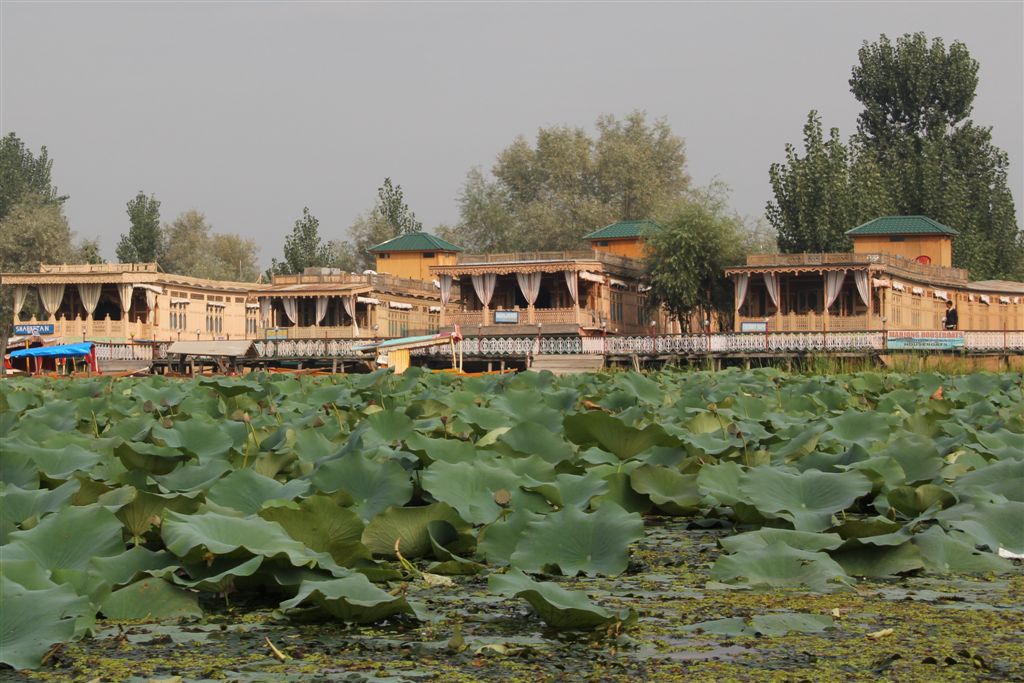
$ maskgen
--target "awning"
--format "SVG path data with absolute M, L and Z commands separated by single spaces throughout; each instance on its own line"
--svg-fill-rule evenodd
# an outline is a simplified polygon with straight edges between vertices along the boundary
M 171 305 L 189 304 L 190 302 L 189 298 L 175 297 L 171 297 Z
M 439 306 L 430 306 L 429 308 L 429 312 L 435 313 L 441 311 L 441 307 Z
M 260 305 L 257 303 L 253 303 L 249 302 L 251 303 L 246 303 L 245 306 L 248 309 L 258 309 Z
M 925 290 L 921 287 L 914 286 L 916 287 L 912 287 L 912 294 L 916 295 L 923 296 Z
M 374 305 L 377 305 L 381 303 L 379 299 L 372 297 L 357 296 L 357 302 Z
M 991 303 L 990 297 L 987 295 L 983 294 L 979 296 L 980 301 L 985 304 L 990 305 Z
M 61 358 L 76 357 L 83 357 L 87 356 L 92 352 L 93 346 L 93 342 L 81 342 L 77 343 L 54 346 L 43 346 L 26 349 L 21 349 L 13 351 L 9 354 L 11 359 L 22 358 L 32 358 L 55 357 Z
M 905 287 L 902 283 L 898 282 L 893 282 L 891 286 L 893 290 L 898 291 L 905 291 Z
M 873 287 L 878 288 L 888 288 L 892 286 L 892 282 L 888 279 L 882 278 L 873 278 L 872 283 Z
M 642 293 L 650 291 L 653 288 L 649 285 L 643 284 L 639 284 L 638 287 L 638 291 Z
M 999 302 L 1005 304 L 1009 304 L 1010 302 L 1010 297 L 1006 296 L 1000 296 L 999 298 Z
M 157 285 L 147 284 L 135 284 L 134 287 L 136 288 L 149 290 L 154 292 L 158 294 L 162 294 L 164 290 L 161 286 Z
M 588 271 L 579 271 L 579 277 L 584 280 L 592 282 L 603 283 L 605 282 L 605 278 L 601 275 L 596 274 Z
M 206 304 L 209 307 L 217 307 L 222 308 L 226 307 L 226 302 L 207 301 Z
M 390 308 L 402 310 L 411 310 L 414 305 L 402 302 L 390 301 L 389 300 L 388 305 Z
M 948 293 L 942 290 L 935 290 L 934 293 L 935 298 L 947 301 L 949 300 Z
M 628 288 L 628 283 L 614 278 L 609 278 L 609 284 L 613 287 L 624 288 Z

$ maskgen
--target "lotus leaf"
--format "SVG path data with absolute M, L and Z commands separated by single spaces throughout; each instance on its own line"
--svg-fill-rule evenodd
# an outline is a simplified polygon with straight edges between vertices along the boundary
M 169 567 L 177 567 L 179 563 L 177 559 L 165 550 L 156 551 L 140 546 L 136 546 L 118 555 L 91 558 L 90 569 L 94 569 L 113 587 L 119 587 L 130 583 L 145 574 L 152 572 L 161 573 Z
M 293 500 L 308 493 L 310 486 L 309 481 L 299 480 L 291 480 L 286 484 L 282 484 L 271 478 L 258 474 L 250 469 L 240 469 L 218 480 L 207 492 L 207 500 L 221 506 L 231 508 L 247 514 L 256 514 L 270 500 Z
M 726 551 L 733 553 L 761 548 L 776 543 L 782 543 L 798 550 L 813 552 L 823 550 L 833 550 L 842 546 L 842 539 L 839 535 L 831 533 L 817 533 L 765 527 L 757 530 L 721 538 L 720 543 Z
M 836 440 L 848 445 L 855 443 L 870 448 L 873 444 L 887 442 L 891 428 L 888 418 L 883 414 L 872 412 L 860 412 L 851 410 L 836 418 L 826 419 L 832 429 L 825 433 L 825 438 Z
M 401 506 L 408 502 L 412 495 L 412 483 L 408 474 L 399 462 L 373 460 L 359 453 L 350 453 L 339 458 L 324 462 L 312 476 L 313 485 L 322 492 L 329 493 L 341 490 L 350 495 L 353 501 L 352 507 L 365 521 L 369 521 L 382 511 L 392 506 Z
M 537 455 L 553 465 L 571 459 L 574 453 L 570 445 L 554 433 L 544 428 L 539 428 L 531 423 L 523 422 L 502 433 L 498 438 L 499 442 L 506 445 L 514 451 L 526 455 Z
M 166 571 L 154 572 L 154 576 L 168 577 L 176 584 L 201 591 L 225 595 L 233 591 L 236 578 L 243 578 L 252 576 L 261 569 L 265 561 L 264 556 L 255 556 L 242 561 L 233 558 L 219 557 L 211 561 L 206 560 L 201 563 L 182 566 L 186 577 L 177 572 Z
M 152 431 L 153 436 L 169 447 L 183 450 L 197 457 L 202 464 L 211 460 L 223 458 L 233 449 L 241 449 L 249 435 L 243 422 L 223 421 L 216 423 L 193 418 L 194 419 L 176 421 L 170 429 L 155 425 Z
M 911 543 L 905 542 L 901 544 L 885 546 L 869 545 L 856 542 L 852 545 L 846 546 L 840 550 L 831 553 L 832 558 L 837 561 L 850 576 L 880 578 L 906 573 L 922 569 L 924 565 L 918 548 Z M 905 538 L 909 541 L 909 536 Z
M 803 531 L 821 531 L 830 528 L 832 515 L 849 507 L 855 500 L 871 491 L 871 481 L 858 471 L 834 474 L 810 470 L 795 474 L 769 467 L 758 467 L 747 471 L 741 479 L 740 488 L 743 495 L 761 512 L 791 520 L 795 529 Z
M 930 484 L 926 484 L 917 487 L 905 486 L 896 487 L 886 494 L 886 499 L 891 506 L 905 516 L 913 518 L 934 507 L 938 509 L 948 507 L 956 502 L 954 495 L 949 491 L 941 486 Z
M 114 453 L 128 470 L 134 470 L 156 475 L 167 475 L 181 463 L 192 457 L 179 449 L 159 446 L 147 442 L 125 441 L 114 449 Z
M 421 473 L 422 487 L 438 501 L 447 503 L 457 510 L 463 519 L 472 524 L 490 524 L 502 514 L 503 506 L 496 503 L 495 494 L 499 491 L 509 491 L 511 498 L 507 505 L 513 510 L 528 509 L 539 512 L 547 510 L 547 506 L 541 496 L 521 489 L 520 484 L 528 486 L 536 482 L 531 478 L 522 476 L 515 471 L 515 459 L 498 458 L 493 460 L 478 459 L 470 462 L 448 463 L 441 461 L 432 464 Z
M 444 520 L 457 529 L 465 528 L 466 524 L 455 510 L 445 503 L 436 503 L 428 506 L 416 507 L 391 507 L 374 517 L 365 528 L 362 535 L 362 542 L 374 555 L 392 558 L 396 557 L 395 546 L 398 541 L 401 554 L 407 558 L 412 559 L 425 555 L 432 550 L 428 529 L 431 522 Z
M 207 553 L 234 558 L 246 558 L 251 555 L 271 558 L 284 556 L 292 564 L 296 566 L 321 564 L 327 556 L 309 549 L 302 543 L 291 538 L 280 525 L 257 517 L 234 517 L 216 512 L 208 511 L 190 515 L 168 512 L 162 524 L 161 532 L 164 543 L 168 550 L 189 563 L 197 563 L 205 558 Z
M 939 527 L 931 527 L 926 531 L 913 537 L 913 542 L 919 549 L 926 571 L 943 574 L 954 573 L 972 573 L 1005 572 L 1010 570 L 1012 566 L 1008 561 L 994 554 L 977 551 L 971 542 L 966 541 L 971 537 L 960 534 L 955 535 L 944 532 Z
M 85 449 L 75 444 L 71 444 L 57 448 L 45 448 L 24 443 L 17 440 L 3 439 L 0 443 L 0 450 L 6 458 L 8 454 L 16 451 L 34 463 L 40 472 L 53 479 L 66 480 L 76 472 L 83 471 L 87 472 L 101 460 L 101 456 L 97 453 Z
M 511 558 L 519 541 L 529 524 L 543 519 L 542 515 L 525 510 L 520 510 L 507 515 L 482 529 L 479 536 L 477 548 L 479 553 L 491 564 L 500 566 L 510 564 Z
M 562 423 L 566 438 L 580 446 L 593 444 L 617 456 L 623 461 L 635 456 L 653 446 L 677 445 L 675 439 L 667 434 L 664 429 L 657 425 L 650 425 L 641 430 L 627 425 L 619 418 L 600 412 L 588 412 L 567 416 Z
M 339 566 L 348 566 L 357 559 L 369 559 L 371 553 L 360 541 L 364 526 L 362 519 L 353 511 L 340 505 L 329 496 L 315 495 L 300 501 L 297 508 L 285 507 L 268 507 L 259 512 L 262 518 L 278 523 L 293 538 L 315 551 L 329 553 Z
M 568 507 L 530 523 L 510 560 L 513 566 L 528 571 L 542 571 L 549 566 L 557 566 L 565 575 L 572 576 L 581 571 L 589 575 L 603 574 L 614 577 L 624 571 L 628 564 L 628 545 L 642 537 L 643 523 L 638 514 L 627 512 L 614 503 L 604 503 L 594 513 L 586 513 L 576 508 Z
M 511 569 L 507 574 L 492 574 L 488 581 L 489 591 L 498 595 L 524 598 L 546 624 L 554 628 L 566 630 L 591 630 L 616 622 L 628 624 L 636 620 L 636 614 L 631 610 L 612 611 L 594 604 L 583 593 L 568 591 L 552 582 L 536 582 L 517 569 Z
M 569 506 L 585 509 L 589 506 L 591 499 L 606 493 L 609 489 L 608 482 L 599 473 L 592 469 L 581 475 L 566 473 L 556 475 L 553 482 L 546 483 L 534 482 L 522 484 L 524 489 L 540 494 L 552 505 L 557 508 Z
M 70 640 L 76 635 L 76 619 L 89 613 L 92 609 L 87 598 L 78 596 L 73 589 L 67 586 L 55 586 L 43 589 L 29 589 L 0 575 L 0 604 L 4 605 L 0 612 L 0 662 L 17 669 L 33 669 L 40 666 L 41 660 L 52 645 Z
M 150 577 L 133 583 L 110 594 L 100 605 L 100 610 L 107 618 L 119 620 L 157 619 L 202 616 L 202 611 L 198 605 L 197 594 L 177 587 L 162 579 Z
M 998 552 L 1001 547 L 1016 554 L 1024 553 L 1024 503 L 1010 501 L 998 504 L 977 503 L 972 510 L 964 515 L 962 519 L 950 522 L 949 526 L 967 534 L 979 545 L 987 546 L 992 552 Z
M 172 492 L 192 492 L 206 489 L 228 472 L 233 471 L 230 463 L 224 460 L 211 460 L 203 464 L 186 464 L 165 475 L 155 475 L 151 478 L 165 491 Z
M 681 474 L 677 469 L 654 465 L 645 465 L 630 472 L 630 483 L 633 489 L 639 493 L 648 496 L 653 503 L 664 512 L 671 515 L 693 515 L 698 509 L 702 500 L 697 482 L 697 474 Z
M 399 614 L 416 615 L 404 597 L 396 597 L 375 586 L 364 576 L 360 574 L 323 581 L 303 581 L 296 596 L 281 603 L 283 609 L 295 608 L 306 602 L 310 602 L 327 614 L 336 619 L 348 622 L 364 624 L 377 622 Z
M 86 570 L 92 558 L 119 554 L 125 550 L 121 522 L 108 510 L 98 505 L 66 507 L 58 512 L 45 517 L 32 529 L 10 533 L 10 543 L 3 547 L 4 558 L 14 559 L 31 559 L 49 570 L 66 569 L 80 571 Z
M 822 593 L 848 588 L 851 582 L 841 566 L 824 553 L 797 550 L 781 542 L 776 542 L 766 546 L 744 550 L 733 554 L 719 557 L 712 568 L 711 575 L 715 580 L 731 584 L 737 584 L 754 588 L 808 588 Z

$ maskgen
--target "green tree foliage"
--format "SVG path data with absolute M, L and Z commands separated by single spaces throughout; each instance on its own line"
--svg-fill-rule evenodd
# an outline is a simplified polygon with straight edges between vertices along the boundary
M 703 320 L 717 316 L 727 327 L 733 313 L 733 286 L 723 273 L 725 267 L 743 263 L 749 234 L 740 217 L 729 210 L 727 203 L 728 195 L 724 185 L 716 184 L 706 190 L 694 191 L 669 210 L 657 228 L 646 234 L 647 272 L 653 302 L 663 305 L 672 315 L 685 323 L 694 312 Z
M 775 200 L 767 204 L 766 217 L 778 234 L 778 245 L 783 252 L 827 252 L 850 251 L 851 245 L 845 231 L 871 218 L 890 212 L 890 202 L 871 155 L 865 155 L 855 142 L 848 145 L 843 142 L 838 128 L 831 128 L 828 139 L 824 138 L 820 115 L 812 109 L 804 126 L 804 155 L 800 155 L 793 144 L 786 144 L 786 162 L 771 164 L 769 176 Z
M 0 140 L 0 219 L 6 216 L 23 197 L 30 195 L 36 196 L 46 203 L 62 204 L 68 197 L 59 194 L 51 179 L 52 162 L 45 146 L 41 147 L 38 155 L 34 154 L 15 133 L 11 132 Z
M 849 246 L 841 232 L 880 215 L 926 215 L 961 232 L 954 240 L 953 259 L 956 266 L 967 268 L 974 279 L 1024 278 L 1024 235 L 1019 231 L 1012 194 L 1007 185 L 1008 156 L 992 143 L 990 128 L 978 126 L 970 119 L 980 67 L 962 43 L 954 42 L 947 48 L 941 39 L 928 40 L 923 33 L 902 35 L 894 44 L 885 36 L 861 47 L 849 82 L 854 95 L 863 106 L 856 134 L 844 145 L 836 128 L 824 141 L 819 117 L 812 110 L 804 130 L 805 156 L 799 156 L 791 144 L 786 147 L 786 162 L 771 166 L 769 174 L 775 199 L 767 206 L 766 217 L 778 231 L 780 248 L 787 252 L 845 250 Z
M 94 238 L 90 239 L 83 239 L 74 247 L 70 260 L 75 263 L 84 264 L 99 264 L 104 263 L 101 253 L 98 239 Z
M 44 145 L 35 155 L 13 131 L 0 140 L 0 272 L 36 272 L 41 263 L 62 263 L 68 261 L 72 251 L 72 234 L 61 207 L 67 197 L 60 195 L 51 180 L 52 162 Z M 13 289 L 0 280 L 0 358 L 5 354 L 13 316 Z
M 597 119 L 597 139 L 591 137 L 581 128 L 559 126 L 539 129 L 534 145 L 521 136 L 499 154 L 490 178 L 477 168 L 469 172 L 459 197 L 460 221 L 446 238 L 473 251 L 512 251 L 528 249 L 568 249 L 581 247 L 580 238 L 597 227 L 622 219 L 650 217 L 682 196 L 691 180 L 685 171 L 685 145 L 663 119 L 649 124 L 645 113 L 636 111 L 621 121 L 610 115 Z
M 422 231 L 422 223 L 416 219 L 415 213 L 410 210 L 404 199 L 404 194 L 400 185 L 394 185 L 388 176 L 378 191 L 377 209 L 385 223 L 394 231 L 395 235 L 413 233 Z
M 897 214 L 924 214 L 961 231 L 954 241 L 954 264 L 969 269 L 975 279 L 1024 276 L 1024 239 L 1017 224 L 1013 198 L 1007 184 L 1008 155 L 992 143 L 991 128 L 978 126 L 970 119 L 978 81 L 979 66 L 962 43 L 955 41 L 947 48 L 939 37 L 929 42 L 924 33 L 902 35 L 894 45 L 884 34 L 876 43 L 863 43 L 850 80 L 851 91 L 864 108 L 858 119 L 858 134 L 866 151 L 876 158 L 886 184 L 894 189 L 893 197 Z
M 141 189 L 134 198 L 127 203 L 127 212 L 130 222 L 130 230 L 122 235 L 115 252 L 120 263 L 138 263 L 161 262 L 163 242 L 159 211 L 160 203 L 153 194 L 147 197 Z
M 164 243 L 162 267 L 167 272 L 218 280 L 255 281 L 259 276 L 257 261 L 258 248 L 255 240 L 234 234 L 214 233 L 203 212 L 191 210 L 183 213 L 163 228 Z
M 272 259 L 272 264 L 267 276 L 274 274 L 289 274 L 302 273 L 305 268 L 312 267 L 328 267 L 332 265 L 332 251 L 321 238 L 319 232 L 319 220 L 311 214 L 308 207 L 304 207 L 302 216 L 295 223 L 291 234 L 285 237 L 283 260 Z

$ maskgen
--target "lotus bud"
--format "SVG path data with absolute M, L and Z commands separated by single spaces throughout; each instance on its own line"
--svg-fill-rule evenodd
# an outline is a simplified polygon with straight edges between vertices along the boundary
M 167 408 L 169 408 L 171 404 L 167 398 L 162 398 L 160 402 L 162 407 Z
M 241 419 L 243 423 L 250 424 L 251 422 L 251 418 L 248 412 L 244 412 Z
M 234 411 L 231 416 L 231 419 L 235 421 L 243 421 L 243 417 L 244 413 L 240 409 Z
M 174 423 L 173 422 L 170 418 L 164 418 L 162 424 L 163 428 L 168 429 L 172 428 Z
M 278 410 L 274 404 L 271 404 L 268 408 L 267 410 L 268 414 L 273 415 L 277 414 Z
M 500 489 L 494 492 L 493 496 L 494 502 L 500 506 L 505 507 L 510 504 L 512 499 L 511 494 L 507 489 Z
M 311 422 L 312 427 L 317 428 L 322 426 L 326 423 L 318 414 L 315 419 Z
M 152 400 L 146 400 L 143 405 L 143 411 L 149 413 L 156 411 L 156 406 Z

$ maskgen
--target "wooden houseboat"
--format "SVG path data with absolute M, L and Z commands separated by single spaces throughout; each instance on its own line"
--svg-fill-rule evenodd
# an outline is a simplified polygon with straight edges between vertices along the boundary
M 735 286 L 735 331 L 848 331 L 871 330 L 943 330 L 947 308 L 956 309 L 959 330 L 1024 330 L 1024 283 L 998 280 L 970 281 L 968 271 L 952 266 L 952 241 L 958 231 L 923 216 L 895 216 L 878 218 L 847 231 L 853 243 L 852 253 L 750 255 L 745 265 L 726 269 Z

